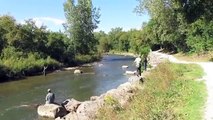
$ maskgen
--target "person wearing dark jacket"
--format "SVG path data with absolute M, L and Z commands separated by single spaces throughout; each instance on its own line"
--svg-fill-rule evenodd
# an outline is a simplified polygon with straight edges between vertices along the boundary
M 145 57 L 143 63 L 145 72 L 147 69 L 147 64 L 148 62 L 147 57 Z

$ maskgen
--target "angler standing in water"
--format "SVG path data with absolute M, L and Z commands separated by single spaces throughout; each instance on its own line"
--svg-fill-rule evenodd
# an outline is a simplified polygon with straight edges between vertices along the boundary
M 49 66 L 44 66 L 43 69 L 43 75 L 46 76 L 46 70 L 48 67 Z

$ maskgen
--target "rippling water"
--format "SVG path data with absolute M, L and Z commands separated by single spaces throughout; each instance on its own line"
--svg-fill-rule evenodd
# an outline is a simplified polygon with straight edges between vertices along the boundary
M 113 88 L 115 88 L 121 84 L 127 81 L 128 76 L 123 75 L 125 71 L 121 66 L 123 65 L 127 65 L 129 66 L 128 70 L 134 70 L 133 63 L 134 58 L 127 56 L 109 55 L 105 55 L 101 61 L 93 64 L 91 67 L 82 67 L 80 68 L 84 73 L 80 75 L 74 75 L 72 71 L 62 71 L 56 72 L 49 74 L 45 77 L 46 76 L 39 76 L 29 77 L 23 80 L 5 83 L 0 84 L 0 120 L 36 120 L 38 119 L 36 107 L 34 107 L 38 104 L 43 104 L 47 89 L 50 87 L 56 96 L 56 102 L 62 103 L 61 102 L 68 98 L 74 98 L 80 101 L 87 100 L 91 97 L 89 96 L 99 95 Z

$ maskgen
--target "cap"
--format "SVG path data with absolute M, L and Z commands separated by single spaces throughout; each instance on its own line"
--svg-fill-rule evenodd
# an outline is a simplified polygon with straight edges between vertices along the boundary
M 49 92 L 51 92 L 51 89 L 46 90 Z

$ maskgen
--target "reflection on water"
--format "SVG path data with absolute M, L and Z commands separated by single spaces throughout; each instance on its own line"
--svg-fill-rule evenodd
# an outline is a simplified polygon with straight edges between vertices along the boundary
M 101 62 L 95 63 L 90 67 L 84 67 L 80 68 L 84 73 L 80 75 L 74 75 L 72 71 L 61 71 L 50 74 L 46 76 L 36 76 L 27 78 L 23 80 L 5 83 L 0 84 L 0 120 L 29 120 L 38 119 L 36 109 L 36 105 L 44 103 L 44 97 L 45 99 L 47 89 L 50 87 L 56 96 L 56 102 L 62 103 L 61 102 L 68 98 L 74 98 L 80 101 L 86 100 L 90 98 L 90 96 L 99 95 L 113 88 L 115 88 L 121 84 L 127 81 L 128 77 L 123 75 L 124 71 L 121 67 L 123 65 L 127 65 L 131 66 L 127 69 L 133 70 L 135 68 L 132 67 L 134 58 L 126 56 L 106 55 Z

